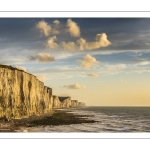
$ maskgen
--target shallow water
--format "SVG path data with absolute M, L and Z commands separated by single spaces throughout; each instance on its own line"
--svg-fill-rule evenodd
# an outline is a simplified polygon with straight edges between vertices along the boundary
M 87 119 L 98 121 L 99 122 L 91 123 L 73 124 L 69 125 L 53 126 L 29 127 L 31 128 L 22 129 L 18 132 L 22 131 L 25 132 L 62 132 L 66 133 L 71 132 L 143 132 L 150 132 L 150 107 L 86 107 L 82 108 L 75 108 L 69 109 L 69 113 L 73 113 L 81 115 L 90 115 Z

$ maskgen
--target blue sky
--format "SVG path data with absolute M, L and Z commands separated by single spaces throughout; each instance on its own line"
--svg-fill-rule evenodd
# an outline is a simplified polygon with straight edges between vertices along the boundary
M 150 84 L 149 76 L 150 70 L 150 18 L 0 18 L 0 64 L 10 65 L 15 67 L 19 67 L 26 70 L 26 71 L 35 75 L 48 86 L 53 88 L 53 93 L 57 95 L 69 95 L 74 99 L 85 102 L 89 105 L 146 105 L 150 105 L 149 100 L 150 96 L 147 90 Z M 125 100 L 126 94 L 132 90 L 132 94 Z M 135 100 L 138 98 L 144 99 L 142 102 Z M 121 103 L 116 99 L 122 99 Z M 90 97 L 95 96 L 94 100 Z M 118 92 L 123 94 L 117 95 Z M 104 101 L 100 100 L 101 96 Z M 137 92 L 140 90 L 145 92 Z M 103 95 L 99 95 L 100 92 Z

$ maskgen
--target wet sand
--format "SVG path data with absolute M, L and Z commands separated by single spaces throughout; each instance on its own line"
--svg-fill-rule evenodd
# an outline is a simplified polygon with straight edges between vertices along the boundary
M 52 113 L 48 113 L 41 116 L 32 116 L 28 118 L 19 119 L 15 119 L 8 121 L 0 121 L 0 132 L 17 132 L 18 129 L 18 131 L 22 128 L 27 128 L 40 126 L 44 126 L 48 125 L 52 126 L 63 125 L 77 124 L 86 123 L 93 123 L 97 121 L 87 119 L 88 116 L 83 115 L 79 115 L 71 113 L 67 113 L 70 111 L 68 110 L 54 110 L 53 115 Z

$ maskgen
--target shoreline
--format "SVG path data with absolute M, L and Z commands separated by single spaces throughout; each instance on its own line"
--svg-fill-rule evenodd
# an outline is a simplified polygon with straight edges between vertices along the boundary
M 18 131 L 24 132 L 21 130 L 28 128 L 33 127 L 48 126 L 46 125 L 51 126 L 68 125 L 74 124 L 89 123 L 94 123 L 98 121 L 90 120 L 87 118 L 92 115 L 83 115 L 71 113 L 68 112 L 72 112 L 68 110 L 70 109 L 64 109 L 66 110 L 60 109 L 62 110 L 56 109 L 52 111 L 54 112 L 52 113 L 50 113 L 44 114 L 40 116 L 30 116 L 29 118 L 17 119 L 13 119 L 9 121 L 0 121 L 1 126 L 0 127 L 0 132 L 20 132 Z

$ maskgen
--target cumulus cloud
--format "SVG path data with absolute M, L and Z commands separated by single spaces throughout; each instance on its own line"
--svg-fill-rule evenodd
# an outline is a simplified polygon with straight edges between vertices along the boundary
M 37 77 L 36 75 L 37 79 L 41 81 L 41 82 L 45 82 L 46 81 L 46 77 L 42 75 L 37 75 Z
M 62 46 L 64 50 L 74 51 L 74 50 L 78 49 L 75 43 L 73 42 L 61 42 L 61 46 Z
M 107 37 L 106 33 L 100 33 L 102 34 L 97 34 L 95 39 L 97 40 L 94 42 L 87 42 L 85 39 L 81 38 L 77 40 L 77 44 L 79 45 L 79 50 L 88 50 L 97 49 L 101 47 L 105 47 L 110 45 L 111 43 L 107 38 Z
M 86 75 L 93 77 L 98 77 L 98 75 L 94 73 L 91 73 Z
M 55 61 L 55 59 L 52 55 L 51 57 L 51 54 L 42 52 L 40 53 L 36 54 L 38 55 L 32 56 L 31 55 L 30 60 L 39 60 L 39 62 L 44 63 L 51 62 Z
M 76 22 L 72 21 L 73 20 L 69 19 L 67 21 L 68 32 L 69 32 L 71 36 L 78 37 L 80 36 L 80 27 L 78 26 Z
M 22 66 L 16 66 L 14 67 L 20 70 L 22 70 L 26 72 L 26 68 Z
M 66 27 L 57 20 L 54 20 L 52 24 L 50 25 L 46 22 L 42 20 L 36 24 L 36 28 L 40 30 L 40 32 L 46 36 L 60 34 L 60 33 L 69 32 L 70 35 L 74 37 L 78 37 L 79 38 L 75 41 L 67 41 L 69 42 L 62 41 L 59 43 L 56 42 L 57 38 L 56 36 L 53 36 L 48 39 L 46 43 L 46 47 L 50 49 L 55 49 L 62 48 L 65 50 L 72 51 L 76 51 L 91 50 L 109 46 L 111 43 L 107 38 L 107 37 L 106 33 L 101 33 L 96 35 L 95 40 L 96 41 L 91 42 L 85 41 L 87 40 L 81 37 L 80 36 L 80 28 L 77 23 L 73 21 L 70 19 L 68 19 L 66 24 L 67 26 L 67 30 L 65 29 Z
M 56 36 L 54 36 L 48 39 L 47 44 L 46 44 L 48 48 L 53 49 L 57 49 L 59 47 L 65 49 L 63 50 L 73 51 L 77 51 L 90 50 L 97 49 L 101 47 L 105 47 L 110 45 L 111 44 L 107 39 L 107 35 L 104 33 L 100 34 L 97 34 L 96 37 L 96 41 L 94 42 L 88 42 L 84 39 L 83 38 L 79 38 L 76 42 L 68 41 L 70 42 L 65 42 L 63 41 L 59 44 L 58 44 L 54 41 L 57 40 Z
M 87 88 L 83 85 L 81 85 L 77 83 L 76 84 L 68 85 L 63 86 L 63 87 L 67 87 L 69 89 L 83 89 Z
M 61 32 L 60 26 L 60 22 L 58 20 L 54 20 L 52 26 L 52 33 L 55 34 L 60 34 Z
M 47 40 L 46 46 L 51 49 L 56 49 L 60 46 L 54 41 L 57 40 L 57 37 L 55 36 L 51 37 Z
M 60 23 L 58 20 L 54 20 L 53 23 L 57 25 L 61 24 Z
M 36 28 L 40 30 L 40 32 L 46 36 L 49 36 L 51 30 L 51 26 L 49 25 L 48 24 L 48 23 L 44 21 L 41 21 L 36 24 Z
M 100 63 L 100 62 L 96 60 L 97 59 L 91 56 L 92 55 L 86 54 L 88 55 L 84 56 L 83 60 L 78 60 L 78 62 L 80 62 L 82 67 L 86 68 L 90 68 Z

